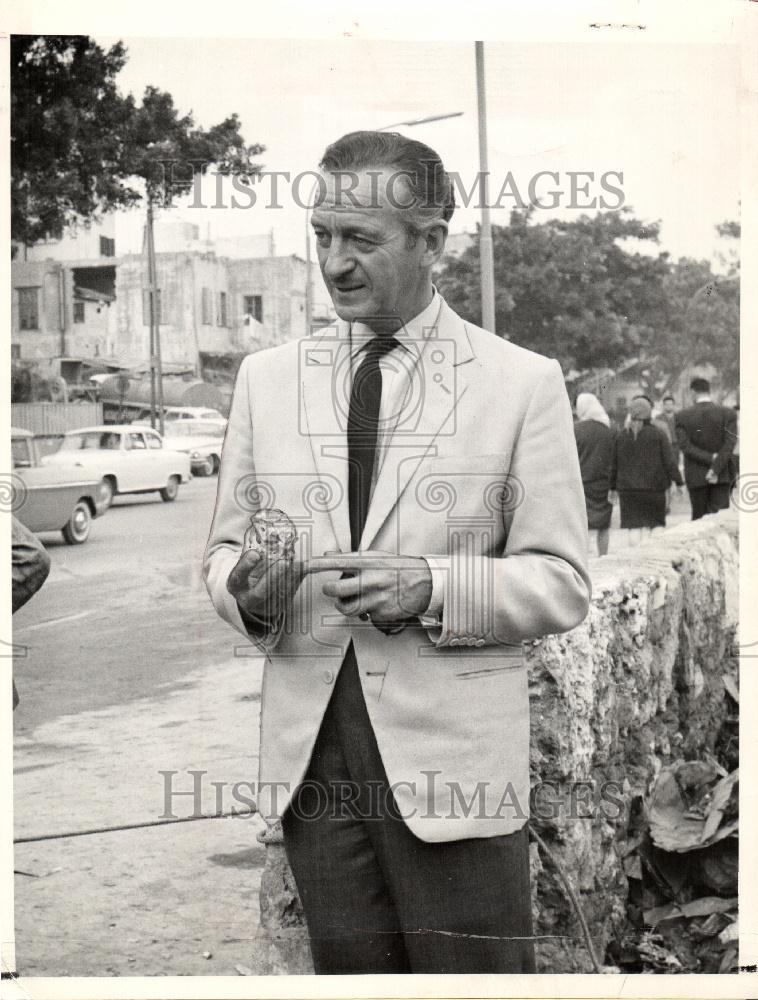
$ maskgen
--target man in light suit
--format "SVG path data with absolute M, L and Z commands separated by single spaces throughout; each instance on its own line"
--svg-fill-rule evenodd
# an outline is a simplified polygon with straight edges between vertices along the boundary
M 534 972 L 526 821 L 529 807 L 529 701 L 521 645 L 526 640 L 571 629 L 584 619 L 589 603 L 586 515 L 570 409 L 559 365 L 466 322 L 450 310 L 431 282 L 432 269 L 441 257 L 454 204 L 452 184 L 434 150 L 396 134 L 360 132 L 340 138 L 325 152 L 318 203 L 311 215 L 322 272 L 340 320 L 338 328 L 246 357 L 238 374 L 223 452 L 215 514 L 205 558 L 205 579 L 217 612 L 264 653 L 258 806 L 269 823 L 282 818 L 285 846 L 303 900 L 316 972 Z M 283 510 L 298 529 L 300 549 L 292 560 L 241 549 L 251 514 L 262 506 Z

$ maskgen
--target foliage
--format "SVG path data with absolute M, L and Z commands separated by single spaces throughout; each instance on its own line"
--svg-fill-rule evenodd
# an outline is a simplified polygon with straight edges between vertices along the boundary
M 240 133 L 238 116 L 234 114 L 206 131 L 196 128 L 191 114 L 179 116 L 170 94 L 148 85 L 140 107 L 132 106 L 126 147 L 125 168 L 129 175 L 143 178 L 149 199 L 169 205 L 174 197 L 191 189 L 195 175 L 205 172 L 213 164 L 223 173 L 236 172 L 246 179 L 260 172 L 260 166 L 253 163 L 252 158 L 263 152 L 264 147 L 258 145 L 246 146 Z
M 144 195 L 134 181 L 141 177 L 147 197 L 154 201 L 160 194 L 164 204 L 191 187 L 193 176 L 214 164 L 222 170 L 255 174 L 261 169 L 251 161 L 264 150 L 260 145 L 246 146 L 240 132 L 236 114 L 205 131 L 196 127 L 191 113 L 180 117 L 169 94 L 148 86 L 141 103 L 119 93 L 115 79 L 127 60 L 127 50 L 120 41 L 106 51 L 87 36 L 52 35 L 11 37 L 11 88 L 12 239 L 28 246 L 50 235 L 59 237 L 65 228 L 80 221 L 96 219 L 101 213 L 137 204 Z M 172 186 L 163 185 L 165 162 L 175 163 Z
M 669 266 L 665 252 L 654 256 L 624 247 L 624 241 L 658 242 L 658 226 L 641 223 L 628 211 L 599 213 L 595 218 L 584 215 L 572 222 L 552 220 L 537 224 L 532 223 L 533 209 L 513 211 L 508 227 L 493 227 L 497 330 L 505 330 L 512 342 L 558 358 L 566 369 L 619 365 L 621 361 L 638 355 L 653 336 L 656 310 L 661 306 L 663 280 Z M 460 258 L 447 261 L 438 278 L 438 286 L 453 307 L 480 323 L 479 268 L 478 246 L 471 246 Z
M 723 276 L 715 275 L 708 262 L 682 258 L 673 265 L 665 283 L 666 307 L 656 353 L 668 369 L 673 371 L 710 362 L 720 371 L 723 386 L 735 387 L 739 381 L 739 326 L 740 296 L 739 273 Z
M 105 51 L 86 36 L 15 36 L 11 40 L 11 98 L 12 237 L 27 246 L 51 234 L 60 234 L 65 226 L 79 218 L 91 218 L 98 210 L 127 206 L 139 199 L 137 194 L 122 183 L 125 132 L 130 109 L 116 89 L 115 78 L 126 61 L 126 50 L 120 42 Z
M 666 252 L 656 252 L 660 226 L 635 219 L 631 209 L 581 217 L 572 221 L 549 220 L 536 224 L 533 209 L 513 212 L 508 227 L 492 227 L 496 294 L 496 328 L 518 344 L 559 359 L 564 370 L 617 367 L 635 358 L 644 359 L 650 367 L 674 373 L 686 365 L 709 361 L 721 369 L 726 383 L 735 383 L 739 360 L 739 269 L 733 252 L 729 272 L 724 278 L 714 274 L 708 262 L 685 259 L 673 264 Z M 479 247 L 475 243 L 458 258 L 448 257 L 435 280 L 452 307 L 474 322 L 481 322 Z M 739 224 L 727 222 L 718 227 L 719 234 L 730 240 L 739 235 Z

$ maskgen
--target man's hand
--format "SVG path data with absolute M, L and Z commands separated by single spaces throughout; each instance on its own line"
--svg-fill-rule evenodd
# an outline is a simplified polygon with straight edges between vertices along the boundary
M 406 618 L 423 614 L 428 608 L 432 593 L 432 576 L 427 562 L 422 558 L 373 551 L 362 553 L 335 554 L 312 559 L 305 572 L 332 570 L 354 572 L 353 577 L 323 584 L 323 594 L 334 599 L 336 609 L 348 617 L 367 616 L 376 623 L 401 621 Z
M 706 474 L 705 478 L 706 484 L 716 484 L 718 481 L 718 476 L 713 468 L 709 468 Z
M 227 578 L 227 588 L 242 609 L 251 616 L 268 621 L 274 621 L 291 604 L 304 575 L 303 564 L 296 559 L 280 558 L 270 561 L 266 555 L 254 549 L 245 550 Z

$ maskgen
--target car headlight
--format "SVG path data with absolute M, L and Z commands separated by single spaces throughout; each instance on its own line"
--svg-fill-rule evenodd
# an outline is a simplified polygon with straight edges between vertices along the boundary
M 203 457 L 199 452 L 195 451 L 194 451 L 190 453 L 190 455 L 191 459 L 198 460 L 202 458 Z

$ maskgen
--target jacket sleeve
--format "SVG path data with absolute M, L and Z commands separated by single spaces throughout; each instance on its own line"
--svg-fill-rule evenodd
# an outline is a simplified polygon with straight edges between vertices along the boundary
M 685 456 L 702 465 L 710 467 L 712 459 L 712 454 L 691 442 L 686 425 L 677 420 L 676 425 L 676 434 L 678 446 Z
M 721 479 L 723 473 L 727 472 L 730 458 L 733 452 L 737 437 L 737 422 L 736 411 L 726 407 L 724 409 L 724 440 L 722 446 L 719 450 L 716 458 L 713 463 L 713 469 Z
M 13 613 L 22 608 L 42 586 L 49 575 L 51 564 L 50 557 L 40 541 L 14 516 L 12 520 L 12 609 Z
M 587 569 L 588 535 L 585 503 L 569 402 L 559 364 L 551 361 L 549 370 L 534 389 L 515 444 L 505 489 L 505 514 L 506 544 L 502 555 L 489 557 L 467 551 L 465 545 L 449 556 L 441 629 L 435 645 L 513 645 L 548 634 L 568 631 L 580 623 L 588 612 L 591 587 Z
M 616 491 L 617 487 L 618 463 L 618 448 L 620 432 L 616 432 L 613 437 L 611 455 L 611 461 L 609 479 L 609 491 Z
M 265 653 L 276 645 L 283 629 L 284 615 L 270 624 L 242 615 L 239 605 L 227 588 L 227 578 L 241 555 L 244 534 L 252 514 L 256 509 L 255 468 L 254 464 L 252 419 L 250 405 L 250 355 L 243 360 L 236 380 L 223 447 L 218 479 L 216 506 L 204 557 L 203 568 L 205 583 L 212 602 L 218 614 Z

